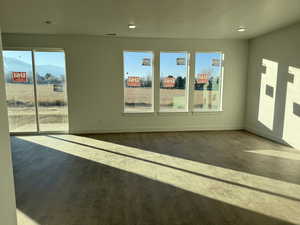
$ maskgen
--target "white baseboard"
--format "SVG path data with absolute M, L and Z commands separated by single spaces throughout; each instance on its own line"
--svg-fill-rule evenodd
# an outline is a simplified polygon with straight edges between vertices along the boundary
M 195 131 L 208 131 L 227 130 L 242 130 L 245 128 L 242 126 L 225 126 L 223 127 L 205 127 L 201 128 L 197 127 L 192 127 L 176 128 L 156 127 L 152 127 L 134 128 L 104 129 L 84 130 L 71 130 L 70 133 L 73 134 L 84 134 L 111 133 L 126 133 L 145 132 L 166 132 Z

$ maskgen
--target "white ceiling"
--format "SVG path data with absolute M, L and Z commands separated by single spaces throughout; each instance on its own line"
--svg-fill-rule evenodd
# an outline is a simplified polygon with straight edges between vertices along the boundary
M 251 38 L 296 22 L 300 20 L 300 0 L 0 0 L 0 25 L 5 33 L 73 34 L 89 34 L 102 35 L 108 33 L 116 33 L 120 36 L 133 37 L 158 37 L 181 38 Z M 239 33 L 235 30 L 240 26 L 245 26 L 249 29 L 243 33 Z M 128 29 L 128 23 L 135 23 L 138 29 L 132 30 Z M 43 22 L 50 19 L 54 24 L 48 25 Z

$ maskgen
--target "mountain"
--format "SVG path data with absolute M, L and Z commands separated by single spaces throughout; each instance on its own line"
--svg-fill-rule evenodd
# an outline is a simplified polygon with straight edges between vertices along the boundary
M 32 70 L 32 66 L 29 64 L 17 59 L 9 57 L 4 57 L 4 69 L 5 73 L 13 71 L 18 72 L 31 72 Z
M 6 76 L 10 76 L 9 72 L 26 72 L 30 74 L 32 73 L 32 65 L 20 60 L 14 58 L 8 57 L 4 57 L 4 68 L 5 74 Z M 37 65 L 36 68 L 36 73 L 37 73 L 42 76 L 43 76 L 47 73 L 49 73 L 56 77 L 60 77 L 60 76 L 65 74 L 65 71 L 63 67 L 56 66 L 52 65 Z

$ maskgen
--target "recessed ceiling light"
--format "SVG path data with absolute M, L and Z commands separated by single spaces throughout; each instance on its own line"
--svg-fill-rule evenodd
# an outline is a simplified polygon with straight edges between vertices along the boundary
M 244 27 L 240 27 L 236 29 L 238 30 L 236 31 L 240 32 L 244 32 L 248 29 Z
M 133 24 L 129 24 L 128 27 L 130 29 L 135 29 L 136 27 L 137 26 Z

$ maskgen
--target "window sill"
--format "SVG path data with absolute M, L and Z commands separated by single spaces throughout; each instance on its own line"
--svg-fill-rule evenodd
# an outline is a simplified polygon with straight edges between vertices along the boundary
M 127 117 L 145 117 L 162 116 L 188 116 L 192 115 L 193 116 L 197 116 L 206 114 L 208 115 L 219 114 L 224 112 L 224 110 L 220 110 L 216 111 L 198 111 L 190 112 L 186 111 L 178 112 L 124 112 L 123 111 L 122 116 Z
M 185 111 L 179 112 L 175 112 L 169 111 L 171 112 L 164 111 L 156 113 L 160 116 L 179 116 L 177 115 L 182 116 L 192 115 L 191 114 L 191 112 Z
M 124 112 L 123 111 L 122 116 L 129 117 L 134 117 L 138 116 L 142 117 L 144 116 L 148 117 L 150 116 L 154 116 L 158 113 L 152 112 Z
M 217 110 L 215 111 L 194 111 L 193 110 L 192 115 L 196 115 L 211 114 L 218 114 L 224 112 L 224 110 Z

